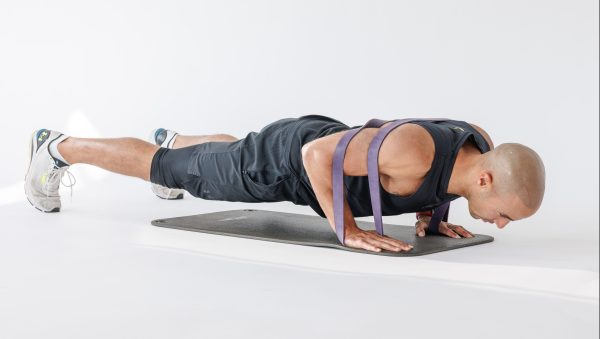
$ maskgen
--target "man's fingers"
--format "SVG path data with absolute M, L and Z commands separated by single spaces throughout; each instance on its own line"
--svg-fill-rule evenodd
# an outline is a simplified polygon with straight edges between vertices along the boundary
M 402 250 L 407 251 L 411 250 L 413 246 L 402 241 L 386 236 L 381 236 L 375 231 L 367 231 L 366 234 L 366 239 L 373 245 L 385 250 L 397 252 Z
M 367 236 L 372 239 L 376 239 L 387 243 L 391 245 L 394 245 L 400 242 L 401 244 L 402 242 L 400 241 L 385 235 L 382 236 L 374 230 L 370 230 L 368 231 L 367 232 Z
M 392 243 L 385 242 L 378 238 L 374 239 L 370 239 L 373 241 L 379 246 L 384 249 L 391 251 L 397 252 L 402 251 L 408 251 L 412 249 L 412 245 L 400 242 Z
M 453 238 L 461 238 L 459 237 L 461 236 L 456 233 L 446 225 L 445 227 L 440 228 L 440 231 L 441 233 Z
M 350 245 L 351 247 L 360 248 L 371 251 L 375 252 L 379 252 L 382 250 L 364 239 L 359 239 L 354 241 L 346 245 Z
M 456 227 L 452 229 L 457 233 L 463 237 L 470 238 L 474 236 L 468 231 L 461 226 L 454 226 Z
M 370 236 L 372 237 L 367 238 L 367 242 L 368 241 L 372 244 L 378 247 L 389 251 L 398 252 L 403 250 L 406 251 L 410 250 L 413 247 L 403 242 L 392 242 L 388 240 L 390 239 L 385 239 L 385 241 L 383 237 Z
M 420 237 L 426 236 L 424 235 L 426 234 L 425 230 L 428 225 L 428 224 L 422 221 L 417 221 L 416 226 L 415 233 Z
M 440 224 L 439 231 L 440 233 L 448 236 L 454 238 L 458 238 L 463 237 L 470 238 L 474 235 L 468 231 L 463 227 L 458 225 L 454 225 L 447 222 L 441 222 Z M 422 237 L 426 235 L 426 231 L 429 224 L 421 220 L 418 220 L 415 225 L 415 232 L 417 236 Z
M 400 250 L 409 251 L 414 247 L 410 244 L 393 238 L 387 237 L 383 237 L 384 240 L 389 241 L 390 241 L 395 248 L 399 248 Z
M 361 230 L 346 237 L 344 245 L 351 247 L 363 249 L 375 252 L 381 252 L 382 250 L 386 250 L 394 252 L 409 251 L 413 248 L 413 246 L 402 241 L 389 237 L 380 235 L 374 231 L 363 231 Z
M 374 240 L 376 244 L 383 248 L 387 250 L 393 251 L 404 250 L 409 250 L 413 247 L 402 241 L 386 236 L 381 236 L 375 231 L 368 231 L 370 239 Z M 387 247 L 384 245 L 388 245 Z

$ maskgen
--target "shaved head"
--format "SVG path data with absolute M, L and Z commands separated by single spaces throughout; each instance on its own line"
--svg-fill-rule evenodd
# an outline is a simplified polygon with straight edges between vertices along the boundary
M 545 170 L 543 162 L 537 153 L 528 147 L 517 143 L 505 143 L 486 153 L 482 154 L 483 158 L 482 166 L 484 170 L 489 171 L 493 181 L 493 189 L 500 196 L 504 197 L 516 195 L 523 204 L 534 211 L 539 208 L 543 199 L 545 188 Z

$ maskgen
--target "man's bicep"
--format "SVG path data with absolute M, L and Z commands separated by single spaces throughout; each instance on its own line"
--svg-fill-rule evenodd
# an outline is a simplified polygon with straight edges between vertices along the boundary
M 367 176 L 367 156 L 369 144 L 377 132 L 377 128 L 365 128 L 352 138 L 346 150 L 344 160 L 344 174 L 350 176 Z M 302 148 L 302 155 L 304 163 L 310 162 L 312 164 L 316 164 L 320 166 L 332 166 L 333 162 L 333 156 L 337 145 L 340 140 L 347 131 L 342 131 L 316 139 L 306 144 Z

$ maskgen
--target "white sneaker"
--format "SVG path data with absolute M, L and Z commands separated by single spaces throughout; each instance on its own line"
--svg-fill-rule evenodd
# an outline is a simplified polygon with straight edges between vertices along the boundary
M 179 134 L 173 131 L 161 128 L 159 128 L 152 131 L 149 137 L 149 141 L 161 147 L 167 148 L 171 149 L 175 141 L 175 137 Z M 185 190 L 165 187 L 157 184 L 151 183 L 152 190 L 159 198 L 169 200 L 174 200 L 183 199 L 184 194 Z
M 55 143 L 59 143 L 69 137 L 59 132 L 45 129 L 41 129 L 33 132 L 30 142 L 30 160 L 27 172 L 25 178 L 24 190 L 28 200 L 36 209 L 45 212 L 59 212 L 61 207 L 61 202 L 59 193 L 59 189 L 63 175 L 67 173 L 70 180 L 70 185 L 62 184 L 68 187 L 72 187 L 75 183 L 75 179 L 72 174 L 68 171 L 69 165 L 60 160 L 52 155 L 49 148 L 50 144 Z

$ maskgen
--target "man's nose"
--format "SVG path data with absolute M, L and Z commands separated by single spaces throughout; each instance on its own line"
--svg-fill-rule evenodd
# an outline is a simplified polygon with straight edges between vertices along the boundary
M 496 219 L 495 222 L 497 226 L 497 228 L 502 229 L 507 225 L 510 221 L 504 218 L 498 218 L 500 219 Z

